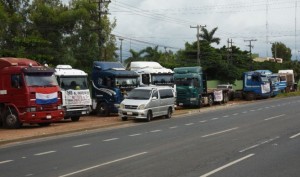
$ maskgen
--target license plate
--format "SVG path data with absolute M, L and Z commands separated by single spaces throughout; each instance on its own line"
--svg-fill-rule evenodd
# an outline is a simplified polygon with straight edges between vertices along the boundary
M 134 113 L 130 112 L 127 112 L 127 115 L 132 115 Z
M 82 115 L 85 115 L 86 113 L 86 111 L 82 111 Z
M 51 115 L 47 115 L 46 118 L 47 119 L 51 119 L 53 117 Z

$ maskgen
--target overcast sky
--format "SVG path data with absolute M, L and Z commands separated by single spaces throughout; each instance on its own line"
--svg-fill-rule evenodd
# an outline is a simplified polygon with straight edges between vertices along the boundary
M 214 46 L 219 48 L 227 44 L 227 38 L 232 39 L 234 45 L 244 50 L 249 50 L 249 43 L 244 40 L 256 39 L 257 41 L 252 42 L 253 47 L 252 52 L 257 53 L 262 57 L 271 56 L 271 46 L 270 42 L 281 42 L 292 49 L 293 59 L 300 59 L 300 43 L 299 39 L 300 31 L 300 23 L 296 22 L 300 20 L 300 0 L 202 0 L 111 0 L 109 7 L 109 18 L 117 20 L 117 26 L 112 33 L 124 37 L 123 44 L 123 58 L 129 57 L 129 49 L 131 48 L 138 51 L 150 45 L 159 45 L 161 50 L 176 50 L 184 48 L 184 43 L 196 41 L 196 29 L 189 26 L 205 25 L 208 30 L 218 27 L 215 37 L 221 38 L 221 44 Z M 142 42 L 149 42 L 150 44 Z

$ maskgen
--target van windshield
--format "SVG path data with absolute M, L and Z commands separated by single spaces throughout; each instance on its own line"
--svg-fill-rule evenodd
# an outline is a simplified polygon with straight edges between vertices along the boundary
M 131 91 L 130 91 L 128 95 L 127 99 L 144 100 L 148 100 L 150 98 L 151 94 L 151 90 L 136 89 Z
M 46 73 L 29 73 L 25 75 L 25 79 L 27 87 L 28 86 L 58 86 L 57 80 L 56 80 L 55 76 L 51 73 L 52 74 Z

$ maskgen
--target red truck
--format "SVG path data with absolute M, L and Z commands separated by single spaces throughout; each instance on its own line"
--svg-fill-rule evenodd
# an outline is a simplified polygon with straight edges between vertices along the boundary
M 0 124 L 7 128 L 20 128 L 23 123 L 38 124 L 41 126 L 47 126 L 56 121 L 63 119 L 64 115 L 62 108 L 61 93 L 54 75 L 55 69 L 44 66 L 37 62 L 26 58 L 14 58 L 9 57 L 5 58 L 0 58 Z

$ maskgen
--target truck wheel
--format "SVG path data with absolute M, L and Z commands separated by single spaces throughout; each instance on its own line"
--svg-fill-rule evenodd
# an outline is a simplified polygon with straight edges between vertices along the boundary
M 209 95 L 208 98 L 208 106 L 212 106 L 213 104 L 213 99 L 212 95 Z
M 255 100 L 255 96 L 254 93 L 247 93 L 246 96 L 246 100 L 249 101 Z
M 122 121 L 127 121 L 129 119 L 126 117 L 122 117 Z
M 168 119 L 172 117 L 172 108 L 170 108 L 172 107 L 168 108 L 168 111 L 166 117 Z
M 81 116 L 73 116 L 75 117 L 71 117 L 71 119 L 74 123 L 75 122 L 79 121 L 80 117 Z
M 44 123 L 38 123 L 39 126 L 44 127 L 48 126 L 52 123 L 46 122 Z
M 147 113 L 147 117 L 146 121 L 149 122 L 152 120 L 153 116 L 151 111 L 149 110 Z
M 22 125 L 19 120 L 17 113 L 14 109 L 10 108 L 5 112 L 3 123 L 5 128 L 13 129 L 17 129 L 21 127 Z
M 223 101 L 223 103 L 227 103 L 229 99 L 229 98 L 227 93 L 224 93 L 223 98 L 224 96 Z
M 109 114 L 108 105 L 106 103 L 102 102 L 103 103 L 97 104 L 97 114 L 101 116 L 109 116 Z

